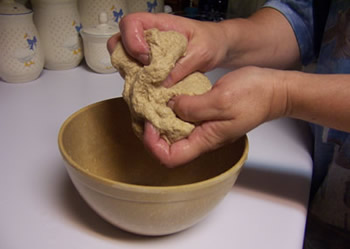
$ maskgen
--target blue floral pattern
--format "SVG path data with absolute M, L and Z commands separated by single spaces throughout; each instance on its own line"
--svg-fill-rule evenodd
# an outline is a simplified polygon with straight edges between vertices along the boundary
M 158 5 L 157 0 L 152 1 L 154 2 L 148 1 L 147 2 L 147 8 L 148 12 L 155 12 L 157 5 Z

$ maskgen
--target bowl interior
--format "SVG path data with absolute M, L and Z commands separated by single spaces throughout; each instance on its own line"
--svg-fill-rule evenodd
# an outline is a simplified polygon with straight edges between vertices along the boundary
M 162 165 L 156 160 L 145 150 L 141 141 L 137 139 L 132 130 L 128 107 L 122 98 L 116 98 L 97 103 L 84 108 L 79 111 L 66 120 L 61 129 L 59 137 L 60 148 L 63 155 L 70 164 L 88 174 L 104 179 L 131 184 L 149 186 L 173 186 L 193 183 L 209 179 L 219 175 L 228 170 L 239 161 L 246 152 L 247 144 L 246 138 L 243 137 L 234 143 L 204 155 L 185 165 L 172 169 L 167 168 Z

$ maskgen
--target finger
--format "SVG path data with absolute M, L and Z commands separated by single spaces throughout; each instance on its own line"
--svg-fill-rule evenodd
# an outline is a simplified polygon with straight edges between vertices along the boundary
M 146 65 L 148 65 L 150 61 L 149 55 L 150 49 L 144 37 L 144 31 L 151 28 L 156 28 L 162 31 L 174 30 L 183 34 L 188 40 L 192 33 L 191 22 L 189 19 L 166 14 L 136 13 L 125 16 L 120 23 L 120 31 L 121 29 L 123 43 L 127 53 L 137 60 Z M 189 62 L 194 61 L 190 58 L 194 56 L 189 54 L 189 60 L 185 60 L 183 66 L 180 59 L 174 69 L 169 75 L 168 79 L 165 80 L 164 86 L 170 86 L 182 79 L 190 73 L 194 71 Z
M 169 145 L 165 140 L 161 138 L 159 133 L 156 129 L 150 122 L 146 121 L 144 127 L 144 135 L 143 140 L 144 144 L 149 151 L 155 156 L 159 159 L 164 157 L 164 155 L 168 154 L 169 146 Z
M 214 87 L 208 92 L 204 94 L 195 96 L 181 95 L 177 96 L 173 98 L 168 102 L 168 106 L 182 119 L 186 121 L 197 123 L 205 121 L 214 120 L 224 120 L 229 118 L 229 112 L 231 108 L 231 102 L 229 98 L 224 94 L 220 94 L 219 90 Z
M 132 14 L 124 17 L 120 22 L 120 26 L 124 48 L 126 49 L 127 53 L 137 60 L 146 65 L 149 64 L 149 51 L 150 53 L 149 47 L 144 37 L 144 28 L 142 19 L 138 16 Z M 141 17 L 144 15 L 140 15 Z
M 121 20 L 120 25 L 120 31 L 121 29 L 123 43 L 125 48 L 130 55 L 142 63 L 148 65 L 149 63 L 149 54 L 150 50 L 148 45 L 144 37 L 144 31 L 148 29 L 155 28 L 163 31 L 172 30 L 176 30 L 183 33 L 187 36 L 185 31 L 177 27 L 180 26 L 178 22 L 178 18 L 173 19 L 173 15 L 168 15 L 145 13 L 134 13 L 126 16 Z
M 207 63 L 206 58 L 205 52 L 203 52 L 206 48 L 201 48 L 199 44 L 197 45 L 193 45 L 194 42 L 188 44 L 185 56 L 180 58 L 176 63 L 174 67 L 169 74 L 168 78 L 163 82 L 163 86 L 168 88 L 172 86 L 190 74 L 196 71 L 205 72 L 211 69 L 209 63 Z
M 146 147 L 153 155 L 159 159 L 161 163 L 170 168 L 172 168 L 189 162 L 193 160 L 203 153 L 210 150 L 217 148 L 221 144 L 217 136 L 212 136 L 213 132 L 210 128 L 207 128 L 211 125 L 196 127 L 193 131 L 188 138 L 180 140 L 170 145 L 164 140 L 160 138 L 159 134 L 152 125 L 149 123 L 145 125 L 144 142 Z
M 162 84 L 163 86 L 168 88 L 174 85 L 178 82 L 183 79 L 191 73 L 198 70 L 199 69 L 195 59 L 190 55 L 186 55 L 178 60 L 176 63 L 174 68 L 172 69 L 167 78 Z
M 112 54 L 115 49 L 116 44 L 117 44 L 120 39 L 121 35 L 122 34 L 118 33 L 114 35 L 108 39 L 107 44 L 107 48 L 110 54 Z

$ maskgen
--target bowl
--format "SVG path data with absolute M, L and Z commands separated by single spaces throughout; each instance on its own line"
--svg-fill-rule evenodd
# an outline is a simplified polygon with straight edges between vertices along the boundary
M 122 98 L 115 98 L 96 103 L 83 108 L 70 116 L 63 124 L 59 132 L 58 141 L 61 154 L 69 175 L 74 185 L 84 200 L 104 219 L 123 230 L 138 234 L 154 236 L 171 234 L 189 228 L 204 218 L 224 197 L 232 188 L 247 157 L 248 151 L 248 138 L 244 136 L 233 143 L 214 151 L 205 154 L 187 164 L 171 169 L 162 165 L 145 150 L 143 144 L 134 134 L 132 130 L 128 107 Z

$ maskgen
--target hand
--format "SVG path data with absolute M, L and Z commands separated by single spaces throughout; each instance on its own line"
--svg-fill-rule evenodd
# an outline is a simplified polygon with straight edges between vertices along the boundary
M 120 33 L 110 38 L 107 45 L 110 53 L 112 53 L 117 42 L 121 39 L 127 52 L 137 60 L 146 65 L 149 64 L 149 48 L 144 38 L 143 31 L 152 28 L 157 28 L 163 31 L 173 30 L 181 33 L 187 37 L 188 41 L 188 45 L 185 57 L 181 58 L 176 64 L 174 68 L 169 75 L 168 79 L 164 82 L 164 86 L 169 87 L 177 82 L 189 74 L 195 71 L 205 72 L 210 70 L 219 65 L 221 60 L 226 56 L 225 36 L 225 32 L 221 29 L 219 24 L 208 22 L 202 22 L 168 14 L 135 13 L 125 16 L 120 23 Z
M 193 131 L 188 138 L 180 140 L 170 145 L 166 141 L 162 139 L 154 128 L 150 123 L 146 123 L 145 127 L 144 142 L 147 148 L 165 165 L 169 167 L 173 167 L 190 161 L 207 151 L 213 150 L 223 145 L 234 141 L 262 123 L 269 120 L 285 115 L 288 108 L 286 85 L 283 84 L 283 71 L 268 69 L 264 69 L 253 67 L 246 67 L 230 72 L 217 81 L 212 90 L 205 94 L 198 96 L 185 96 L 185 95 L 174 97 L 168 104 L 181 119 L 192 122 L 201 123 Z

